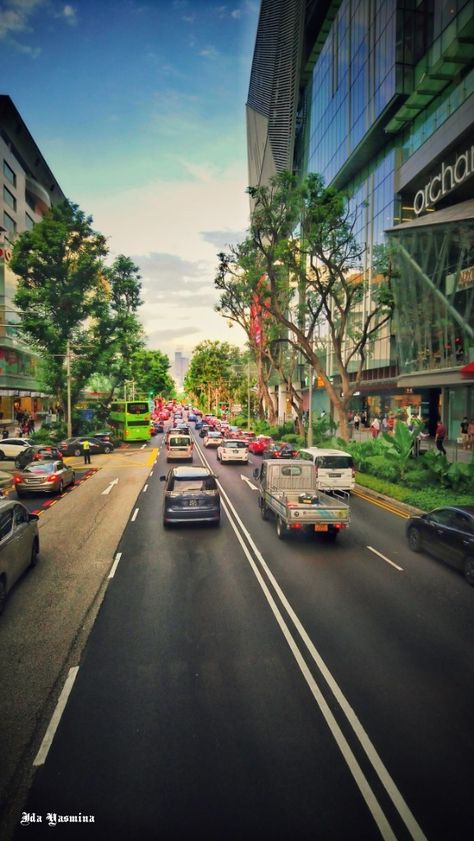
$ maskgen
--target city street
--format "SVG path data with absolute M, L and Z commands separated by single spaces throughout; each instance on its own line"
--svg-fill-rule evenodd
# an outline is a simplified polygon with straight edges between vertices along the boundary
M 135 494 L 123 515 L 125 531 L 108 561 L 110 570 L 103 599 L 84 650 L 71 660 L 56 693 L 71 689 L 54 739 L 49 718 L 39 723 L 34 755 L 34 784 L 26 802 L 17 808 L 15 837 L 49 837 L 48 812 L 60 836 L 132 838 L 283 839 L 417 839 L 462 841 L 471 834 L 473 811 L 470 783 L 474 749 L 472 738 L 472 590 L 458 573 L 406 548 L 403 517 L 353 495 L 352 526 L 330 545 L 321 537 L 298 534 L 278 541 L 274 522 L 261 521 L 252 474 L 254 465 L 221 465 L 197 438 L 193 462 L 209 462 L 219 477 L 223 510 L 221 528 L 179 526 L 164 531 L 161 520 L 163 486 L 159 477 L 168 470 L 162 450 L 156 463 L 136 470 Z M 81 493 L 112 475 L 115 455 L 80 489 Z M 126 467 L 117 486 L 102 498 L 105 511 L 128 475 Z M 53 519 L 78 491 L 43 516 Z M 59 823 L 59 816 L 75 816 L 80 828 Z

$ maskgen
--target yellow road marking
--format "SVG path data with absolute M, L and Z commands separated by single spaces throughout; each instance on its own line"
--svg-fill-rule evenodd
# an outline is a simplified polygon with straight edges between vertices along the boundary
M 403 519 L 408 519 L 411 515 L 398 509 L 386 502 L 382 500 L 377 500 L 373 498 L 358 491 L 355 490 L 351 492 L 356 496 L 396 515 Z

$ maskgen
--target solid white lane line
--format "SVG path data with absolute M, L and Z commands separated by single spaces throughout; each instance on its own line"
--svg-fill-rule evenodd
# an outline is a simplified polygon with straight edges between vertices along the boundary
M 43 765 L 46 759 L 53 740 L 63 712 L 65 708 L 68 698 L 79 670 L 78 666 L 70 668 L 70 669 L 66 680 L 54 712 L 41 745 L 32 766 L 38 766 Z
M 302 655 L 300 650 L 263 578 L 227 508 L 224 502 L 223 507 L 240 544 L 255 575 L 276 620 L 318 706 L 332 734 L 372 816 L 378 827 L 384 841 L 398 841 L 377 799 L 352 750 L 325 700 Z
M 413 838 L 417 841 L 427 841 L 427 839 L 378 754 L 369 737 L 310 638 L 274 577 L 248 531 L 241 520 L 228 496 L 220 483 L 217 482 L 221 492 L 233 514 L 262 568 L 266 574 L 281 602 L 290 617 L 306 647 L 340 706 L 385 789 Z
M 401 567 L 371 546 L 367 546 L 368 549 L 375 554 L 381 558 L 386 562 L 392 566 L 399 571 L 404 571 L 402 567 Z
M 139 508 L 136 508 L 132 516 L 131 521 L 132 522 L 134 522 L 138 516 Z
M 108 577 L 109 579 L 113 578 L 117 567 L 123 553 L 119 552 L 117 552 L 115 557 L 113 565 L 111 569 Z
M 148 488 L 148 484 L 147 483 L 144 487 L 142 492 L 144 493 L 146 492 Z

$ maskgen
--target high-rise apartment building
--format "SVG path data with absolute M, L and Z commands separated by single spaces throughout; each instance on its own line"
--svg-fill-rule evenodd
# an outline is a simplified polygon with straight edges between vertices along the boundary
M 37 357 L 18 337 L 19 316 L 15 309 L 13 301 L 18 281 L 9 266 L 12 246 L 17 235 L 29 229 L 38 222 L 53 204 L 64 200 L 64 195 L 10 97 L 0 94 L 0 158 L 1 162 L 0 229 L 0 426 L 14 422 L 16 411 L 20 409 L 35 414 L 41 410 L 43 397 L 36 378 Z
M 249 176 L 252 184 L 265 183 L 271 173 L 262 155 L 260 170 L 255 150 L 274 146 L 273 137 L 293 131 L 285 146 L 293 151 L 292 168 L 298 173 L 320 172 L 327 183 L 346 192 L 357 215 L 357 236 L 367 247 L 367 273 L 375 245 L 386 242 L 394 246 L 399 274 L 394 284 L 397 307 L 391 326 L 377 338 L 364 372 L 360 393 L 353 406 L 371 414 L 402 410 L 418 412 L 428 418 L 432 430 L 439 413 L 454 438 L 463 415 L 474 415 L 474 95 L 474 0 L 303 0 L 291 13 L 291 30 L 297 42 L 281 47 L 283 11 L 273 0 L 262 1 L 249 93 L 252 110 L 258 112 L 257 93 L 261 93 L 260 114 L 267 108 L 268 90 L 272 91 L 271 103 L 277 102 L 281 76 L 291 85 L 295 64 L 283 58 L 296 55 L 298 95 L 291 98 L 292 113 L 280 121 L 280 134 L 268 121 L 268 137 L 264 137 L 265 124 L 248 121 L 249 145 Z M 274 156 L 274 171 L 291 168 Z M 268 112 L 278 121 L 277 106 Z M 261 44 L 272 45 L 264 53 Z

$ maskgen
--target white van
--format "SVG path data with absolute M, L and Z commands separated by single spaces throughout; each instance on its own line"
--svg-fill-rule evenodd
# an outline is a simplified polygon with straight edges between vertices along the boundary
M 336 490 L 349 492 L 352 491 L 355 485 L 355 470 L 352 456 L 346 452 L 334 449 L 327 449 L 316 447 L 299 450 L 298 458 L 312 461 L 316 469 L 318 488 L 323 491 L 331 492 Z
M 188 435 L 183 434 L 178 431 L 172 431 L 166 444 L 166 458 L 167 462 L 177 460 L 193 460 L 193 443 L 191 437 Z

